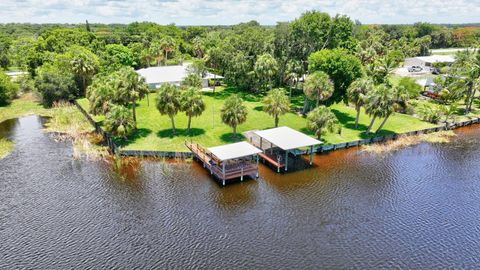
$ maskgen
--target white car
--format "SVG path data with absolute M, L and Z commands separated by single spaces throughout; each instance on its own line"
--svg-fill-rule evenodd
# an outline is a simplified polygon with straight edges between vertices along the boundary
M 407 68 L 408 72 L 419 72 L 423 71 L 423 68 L 420 66 L 412 66 Z
M 407 68 L 408 72 L 419 72 L 423 70 L 424 69 L 420 66 L 412 66 Z

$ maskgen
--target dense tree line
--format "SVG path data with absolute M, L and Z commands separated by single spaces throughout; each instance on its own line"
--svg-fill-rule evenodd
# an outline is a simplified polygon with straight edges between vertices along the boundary
M 200 77 L 210 70 L 225 77 L 227 83 L 245 91 L 266 94 L 264 110 L 273 116 L 276 126 L 280 116 L 288 110 L 293 91 L 303 91 L 305 97 L 303 113 L 308 115 L 309 125 L 319 137 L 324 130 L 333 130 L 337 123 L 324 105 L 342 100 L 353 103 L 358 112 L 363 107 L 372 119 L 367 134 L 377 119 L 382 118 L 381 129 L 393 111 L 402 110 L 409 97 L 408 89 L 413 87 L 406 82 L 398 88 L 389 84 L 388 75 L 407 57 L 428 55 L 432 48 L 467 47 L 479 47 L 480 31 L 479 26 L 446 26 L 421 23 L 410 25 L 363 25 L 343 15 L 332 16 L 318 11 L 309 11 L 290 22 L 281 22 L 272 27 L 263 26 L 254 21 L 226 27 L 204 26 L 181 27 L 144 22 L 125 25 L 106 25 L 98 24 L 66 25 L 0 24 L 0 68 L 28 71 L 26 83 L 14 83 L 2 73 L 0 77 L 0 105 L 6 103 L 15 96 L 18 88 L 23 92 L 34 87 L 41 94 L 44 104 L 48 106 L 59 100 L 69 100 L 83 95 L 89 99 L 92 113 L 107 114 L 107 121 L 115 131 L 122 130 L 126 133 L 136 126 L 135 102 L 147 95 L 148 89 L 144 81 L 135 73 L 134 69 L 163 65 L 180 64 L 185 61 L 191 62 L 190 73 L 182 85 L 182 91 L 173 86 L 165 86 L 158 92 L 157 105 L 159 112 L 170 116 L 175 134 L 174 115 L 183 110 L 189 118 L 189 130 L 191 118 L 199 115 L 205 108 L 198 92 Z M 470 71 L 478 68 L 478 55 L 466 55 L 452 69 L 455 75 L 440 84 L 445 84 L 443 96 L 445 100 L 465 98 L 469 112 L 477 90 L 478 74 Z M 222 113 L 222 120 L 232 127 L 235 135 L 237 125 L 244 121 L 247 114 L 239 97 L 230 98 Z M 279 87 L 288 87 L 288 94 L 283 92 Z

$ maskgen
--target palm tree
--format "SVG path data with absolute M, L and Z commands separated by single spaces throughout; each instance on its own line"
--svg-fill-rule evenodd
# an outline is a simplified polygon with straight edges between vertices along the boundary
M 202 86 L 202 80 L 199 75 L 198 75 L 194 73 L 189 73 L 183 80 L 181 83 L 182 88 L 194 87 L 195 88 L 201 88 Z
M 201 92 L 196 88 L 192 87 L 190 87 L 183 91 L 181 95 L 181 100 L 182 108 L 185 112 L 188 118 L 188 133 L 190 133 L 191 122 L 191 118 L 194 117 L 199 116 L 202 114 L 206 107 L 204 101 L 203 101 Z
M 318 71 L 308 75 L 305 80 L 304 87 L 304 92 L 307 97 L 312 100 L 316 100 L 316 107 L 318 107 L 320 101 L 324 101 L 331 97 L 334 91 L 334 85 L 327 74 L 320 71 Z
M 150 45 L 148 53 L 149 54 L 156 60 L 158 66 L 160 66 L 161 62 L 163 59 L 163 50 L 162 45 L 160 42 L 156 41 Z
M 365 109 L 367 114 L 373 118 L 365 133 L 369 134 L 374 123 L 377 118 L 384 117 L 383 122 L 377 130 L 377 132 L 381 129 L 393 111 L 396 100 L 392 89 L 385 85 L 381 84 L 376 87 L 369 92 L 368 92 L 366 97 L 368 101 L 365 105 Z
M 389 84 L 388 77 L 389 75 L 393 73 L 394 69 L 396 68 L 398 64 L 393 58 L 387 57 L 383 57 L 376 61 L 374 65 L 374 70 L 373 70 L 375 82 L 378 84 Z
M 105 118 L 105 126 L 107 127 L 107 131 L 111 132 L 116 135 L 120 135 L 124 138 L 126 138 L 130 132 L 134 129 L 134 124 L 132 115 L 131 111 L 127 108 L 123 106 L 119 105 L 113 105 L 110 110 L 107 114 Z
M 243 103 L 243 100 L 237 95 L 231 95 L 225 102 L 221 110 L 221 118 L 224 123 L 232 128 L 233 128 L 233 138 L 236 138 L 236 130 L 238 125 L 243 123 L 246 121 L 248 112 L 246 107 Z
M 112 85 L 109 77 L 103 76 L 93 78 L 92 84 L 88 88 L 89 112 L 95 115 L 102 114 L 106 114 L 109 110 L 111 106 L 112 101 L 114 94 L 114 89 Z
M 290 102 L 288 98 L 282 89 L 274 89 L 269 91 L 268 95 L 265 97 L 263 103 L 264 103 L 263 110 L 270 115 L 274 117 L 275 127 L 278 127 L 279 120 L 279 116 L 284 114 L 288 112 L 290 107 Z
M 136 117 L 136 104 L 138 100 L 143 99 L 147 94 L 148 96 L 149 88 L 146 83 L 145 78 L 141 76 L 131 68 L 127 68 L 123 70 L 121 77 L 127 86 L 127 90 L 129 93 L 129 101 L 132 105 L 133 118 L 135 127 L 136 127 L 137 118 Z
M 142 64 L 142 66 L 150 67 L 151 62 L 153 58 L 153 57 L 151 53 L 154 50 L 144 49 L 141 52 L 140 56 Z
M 99 67 L 99 61 L 96 55 L 87 49 L 80 46 L 72 46 L 69 50 L 70 66 L 73 73 L 80 79 L 81 85 L 81 92 L 85 97 L 87 93 L 87 85 L 97 71 Z
M 284 81 L 289 87 L 289 99 L 291 99 L 292 95 L 292 88 L 297 88 L 298 83 L 300 78 L 301 70 L 301 66 L 299 62 L 294 60 L 292 60 L 287 63 L 286 72 L 284 76 Z
M 327 130 L 332 132 L 339 128 L 339 122 L 337 118 L 333 112 L 327 107 L 322 105 L 309 112 L 307 116 L 307 127 L 314 132 L 318 139 L 320 140 L 321 135 Z
M 470 112 L 472 108 L 473 100 L 475 99 L 475 95 L 477 91 L 480 87 L 480 52 L 472 51 L 468 50 L 466 51 L 457 53 L 457 59 L 452 67 L 453 72 L 456 79 L 455 80 L 452 86 L 454 88 L 461 88 L 466 87 L 466 99 L 465 103 L 466 109 L 466 113 Z
M 274 57 L 267 53 L 266 54 L 260 55 L 255 63 L 254 67 L 254 71 L 261 85 L 261 89 L 264 90 L 269 88 L 271 89 L 273 85 L 272 81 L 274 77 L 278 70 L 278 63 Z
M 349 87 L 347 91 L 347 95 L 349 102 L 353 103 L 355 105 L 355 109 L 357 113 L 356 116 L 355 124 L 354 128 L 357 129 L 361 110 L 361 108 L 365 103 L 365 97 L 369 90 L 370 91 L 373 87 L 373 83 L 370 79 L 366 78 L 360 78 L 356 80 L 349 86 Z
M 164 52 L 165 56 L 164 58 L 165 62 L 168 60 L 168 54 L 173 52 L 174 51 L 176 47 L 176 43 L 175 39 L 170 36 L 164 36 L 160 41 L 160 46 Z
M 158 92 L 156 99 L 156 105 L 159 112 L 163 115 L 167 115 L 171 118 L 172 130 L 174 137 L 176 134 L 176 132 L 174 120 L 174 116 L 180 111 L 181 107 L 181 103 L 180 92 L 177 87 L 171 84 L 166 83 L 161 86 Z

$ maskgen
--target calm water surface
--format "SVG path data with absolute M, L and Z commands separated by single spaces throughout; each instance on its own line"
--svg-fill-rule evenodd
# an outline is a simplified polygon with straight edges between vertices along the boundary
M 261 178 L 221 188 L 209 176 L 197 162 L 168 164 L 144 160 L 136 176 L 126 178 L 118 175 L 105 163 L 73 159 L 70 143 L 57 142 L 41 131 L 42 123 L 38 117 L 32 116 L 0 123 L 0 135 L 16 141 L 15 151 L 0 162 L 0 269 L 93 269 L 105 268 L 128 269 L 138 268 L 175 269 L 195 268 L 208 269 L 244 269 L 393 268 L 397 269 L 480 268 L 480 127 L 460 130 L 458 140 L 446 145 L 422 144 L 384 156 L 362 153 L 353 149 L 315 157 L 316 168 L 282 175 L 262 166 Z

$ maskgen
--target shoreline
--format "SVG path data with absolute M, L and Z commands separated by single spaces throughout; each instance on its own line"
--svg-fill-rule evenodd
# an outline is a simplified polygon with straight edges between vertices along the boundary
M 471 119 L 454 123 L 447 122 L 445 125 L 441 125 L 431 128 L 423 129 L 402 133 L 374 137 L 367 139 L 357 140 L 335 144 L 322 145 L 316 148 L 314 152 L 318 154 L 331 152 L 337 150 L 363 146 L 372 144 L 383 143 L 396 140 L 401 137 L 418 136 L 416 135 L 428 134 L 455 129 L 480 123 L 480 117 L 476 117 Z M 124 157 L 149 157 L 173 159 L 185 159 L 193 157 L 193 153 L 186 151 L 164 151 L 142 150 L 124 150 L 116 145 L 111 135 L 103 130 L 101 126 L 87 113 L 79 103 L 75 100 L 73 103 L 86 118 L 90 124 L 94 127 L 96 132 L 102 136 L 106 142 L 111 153 Z M 305 150 L 301 152 L 304 154 Z

